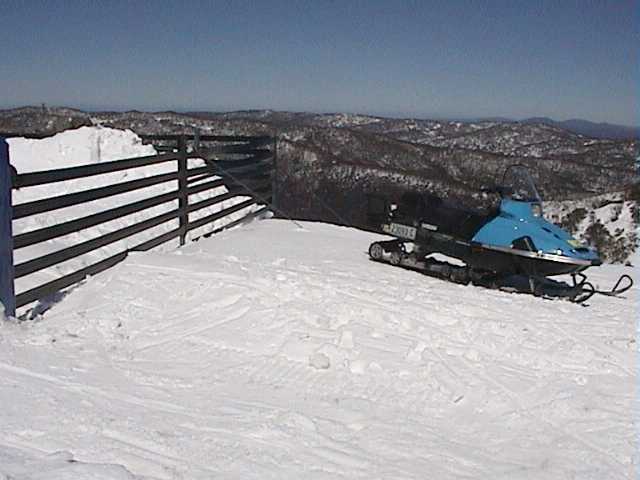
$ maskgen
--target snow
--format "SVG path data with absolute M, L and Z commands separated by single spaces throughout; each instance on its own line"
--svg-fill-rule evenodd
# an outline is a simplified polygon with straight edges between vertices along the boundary
M 155 155 L 155 149 L 150 145 L 143 145 L 140 138 L 130 130 L 126 131 L 100 127 L 82 127 L 74 130 L 68 130 L 49 138 L 41 139 L 9 138 L 8 142 L 10 146 L 11 161 L 20 173 L 31 171 L 45 170 L 82 165 L 139 156 Z
M 630 227 L 634 225 L 632 210 L 634 202 L 628 201 L 619 204 L 609 204 L 595 211 L 596 218 L 602 224 L 607 226 L 608 230 L 613 234 L 618 231 L 621 232 L 627 232 L 633 230 Z
M 37 321 L 0 323 L 0 478 L 145 478 L 149 479 L 270 478 L 386 478 L 632 479 L 637 470 L 637 388 L 637 286 L 622 298 L 594 297 L 588 307 L 450 283 L 368 260 L 366 249 L 380 235 L 322 224 L 265 220 L 225 232 L 174 251 L 134 253 L 124 262 L 82 284 Z M 609 287 L 622 272 L 638 277 L 632 268 L 610 265 L 592 269 L 595 283 Z
M 0 480 L 16 479 L 43 480 L 74 480 L 78 479 L 89 480 L 135 480 L 134 476 L 120 465 L 96 464 L 86 464 L 75 460 L 69 452 L 62 451 L 34 457 L 33 454 L 26 454 L 22 451 L 13 449 L 6 449 L 0 452 Z

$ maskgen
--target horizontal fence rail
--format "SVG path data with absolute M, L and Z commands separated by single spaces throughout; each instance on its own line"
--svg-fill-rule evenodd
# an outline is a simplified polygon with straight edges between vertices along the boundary
M 178 227 L 145 240 L 126 250 L 15 295 L 15 306 L 21 307 L 42 299 L 71 286 L 86 278 L 112 267 L 124 259 L 130 251 L 145 251 L 177 238 L 183 246 L 189 233 L 255 205 L 255 209 L 204 234 L 208 236 L 267 212 L 272 206 L 276 157 L 275 138 L 266 136 L 221 136 L 197 135 L 164 135 L 142 136 L 144 142 L 153 144 L 159 153 L 154 155 L 51 170 L 11 175 L 12 189 L 21 189 L 164 164 L 175 164 L 175 170 L 118 183 L 99 186 L 14 205 L 9 215 L 14 222 L 33 216 L 133 192 L 143 195 L 143 189 L 170 183 L 178 187 L 162 193 L 155 192 L 144 198 L 118 204 L 94 213 L 16 234 L 11 238 L 14 251 L 50 241 L 157 207 L 173 205 L 169 211 L 151 215 L 137 222 L 13 265 L 13 278 L 21 278 L 76 258 L 172 221 L 177 221 Z M 190 196 L 211 194 L 208 198 L 193 200 Z M 206 208 L 221 206 L 219 210 L 207 214 Z M 240 197 L 232 206 L 222 203 Z M 201 165 L 192 165 L 192 161 L 200 159 Z M 222 187 L 226 187 L 226 192 L 215 192 Z
M 157 164 L 175 160 L 175 155 L 168 154 L 134 158 L 126 160 L 118 160 L 89 165 L 37 172 L 23 174 L 18 176 L 14 183 L 15 188 L 40 185 L 51 183 L 64 181 L 120 171 Z

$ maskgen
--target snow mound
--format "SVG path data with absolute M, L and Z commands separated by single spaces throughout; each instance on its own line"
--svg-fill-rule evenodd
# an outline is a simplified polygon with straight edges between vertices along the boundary
M 120 465 L 133 475 L 155 478 L 293 478 L 484 479 L 633 478 L 638 459 L 634 415 L 638 414 L 635 384 L 638 348 L 636 340 L 637 286 L 623 298 L 593 298 L 590 307 L 453 284 L 368 260 L 368 244 L 382 237 L 352 229 L 305 222 L 302 229 L 286 221 L 268 220 L 223 233 L 171 253 L 139 253 L 75 289 L 38 322 L 0 324 L 0 449 L 45 452 L 68 451 L 84 463 Z M 630 267 L 606 266 L 592 270 L 595 284 L 610 285 L 623 272 L 638 277 Z M 36 465 L 24 475 L 37 473 Z
M 156 151 L 151 145 L 143 145 L 140 137 L 130 130 L 122 130 L 100 127 L 82 127 L 77 129 L 65 131 L 48 138 L 40 139 L 11 138 L 7 140 L 9 144 L 12 163 L 20 173 L 69 167 L 135 157 L 151 155 L 155 155 Z

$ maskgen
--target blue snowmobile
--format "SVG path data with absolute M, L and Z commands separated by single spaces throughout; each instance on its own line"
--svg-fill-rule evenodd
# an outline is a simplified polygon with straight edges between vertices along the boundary
M 602 265 L 598 253 L 543 217 L 543 205 L 532 178 L 525 166 L 515 165 L 506 168 L 501 185 L 482 191 L 500 195 L 500 202 L 497 208 L 484 212 L 453 205 L 437 196 L 412 192 L 403 195 L 398 206 L 380 197 L 369 197 L 369 222 L 396 239 L 372 243 L 368 250 L 371 259 L 414 269 L 462 284 L 473 284 L 548 297 L 562 297 L 581 304 L 596 293 L 613 296 L 627 291 L 634 284 L 630 276 L 622 275 L 612 290 L 604 291 L 595 288 L 582 272 L 589 267 Z M 463 261 L 464 267 L 432 258 L 434 252 Z M 559 275 L 571 275 L 572 284 L 547 278 Z

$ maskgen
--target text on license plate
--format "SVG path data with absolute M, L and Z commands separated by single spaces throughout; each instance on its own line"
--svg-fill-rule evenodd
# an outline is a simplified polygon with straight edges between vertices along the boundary
M 410 239 L 415 239 L 416 235 L 416 228 L 400 224 L 395 223 L 391 223 L 385 230 L 392 235 L 403 238 Z

